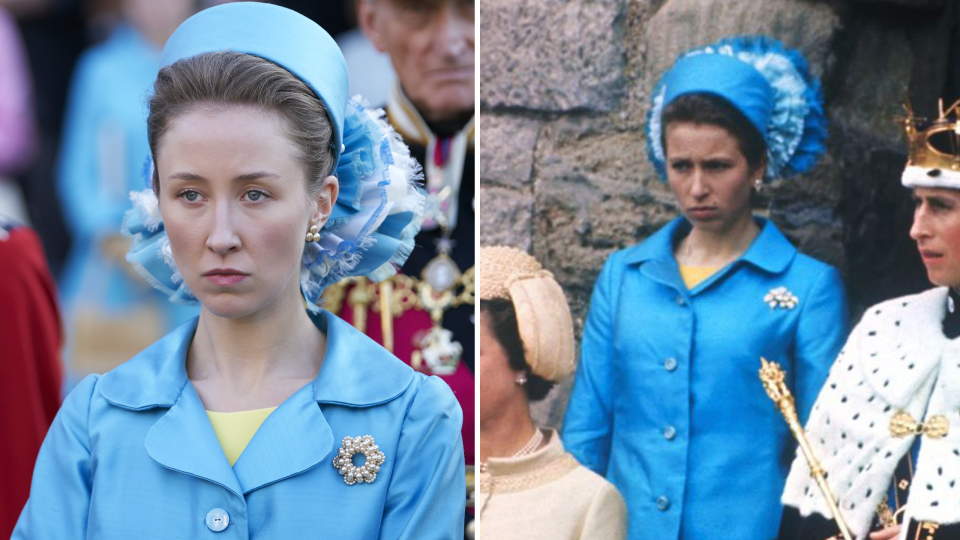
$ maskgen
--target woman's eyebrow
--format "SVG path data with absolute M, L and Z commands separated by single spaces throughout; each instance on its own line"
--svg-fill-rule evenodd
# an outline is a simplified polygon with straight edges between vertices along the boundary
M 185 172 L 179 172 L 171 174 L 166 178 L 169 180 L 174 180 L 176 179 L 190 181 L 207 181 L 204 177 L 193 173 Z
M 234 178 L 234 182 L 243 182 L 250 181 L 262 178 L 280 178 L 279 174 L 262 171 L 257 171 L 240 175 Z M 177 172 L 179 173 L 174 173 L 167 177 L 169 181 L 177 179 L 188 181 L 201 181 L 205 182 L 207 180 L 203 176 L 188 172 Z
M 234 181 L 244 182 L 258 179 L 263 178 L 280 178 L 280 175 L 273 173 L 262 171 L 248 173 L 235 177 Z

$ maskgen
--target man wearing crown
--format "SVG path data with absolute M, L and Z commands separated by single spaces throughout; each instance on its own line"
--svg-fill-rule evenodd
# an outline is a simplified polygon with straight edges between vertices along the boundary
M 909 107 L 905 127 L 909 142 L 909 160 L 902 176 L 902 184 L 911 190 L 916 207 L 910 231 L 934 288 L 921 293 L 890 300 L 869 308 L 850 336 L 814 406 L 805 430 L 811 447 L 823 470 L 852 538 L 930 540 L 960 539 L 960 339 L 960 232 L 960 120 L 960 100 L 931 122 L 915 117 Z M 793 464 L 782 498 L 785 508 L 779 539 L 821 540 L 830 537 L 842 538 L 837 522 L 811 476 L 808 462 L 799 453 Z

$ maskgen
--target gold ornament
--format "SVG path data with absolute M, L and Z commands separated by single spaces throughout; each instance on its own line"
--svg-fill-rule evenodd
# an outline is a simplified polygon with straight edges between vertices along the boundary
M 930 438 L 937 439 L 946 436 L 949 430 L 949 421 L 944 415 L 933 415 L 926 423 L 918 422 L 912 418 L 910 414 L 903 411 L 899 411 L 891 418 L 889 430 L 893 437 L 903 438 L 909 435 L 925 435 Z
M 915 116 L 910 103 L 903 103 L 908 115 L 903 121 L 908 141 L 908 166 L 912 166 L 930 169 L 941 169 L 953 171 L 960 171 L 960 99 L 944 111 L 942 98 L 938 102 L 939 116 L 936 120 L 929 121 L 925 118 Z M 931 138 L 935 137 L 940 138 L 946 138 L 949 143 L 949 152 L 942 151 L 946 149 L 943 144 L 938 148 L 931 144 Z
M 810 472 L 825 498 L 828 508 L 836 523 L 844 540 L 853 540 L 853 536 L 848 525 L 843 517 L 837 504 L 835 496 L 826 481 L 826 474 L 810 446 L 796 412 L 793 396 L 785 383 L 785 376 L 780 364 L 761 358 L 762 366 L 758 373 L 768 396 L 775 403 L 798 442 L 801 450 L 809 466 Z

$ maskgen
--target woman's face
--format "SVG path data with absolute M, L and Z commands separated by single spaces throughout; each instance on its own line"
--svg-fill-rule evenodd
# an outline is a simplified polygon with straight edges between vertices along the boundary
M 750 219 L 751 188 L 756 178 L 762 177 L 763 170 L 751 171 L 746 159 L 740 150 L 738 140 L 725 129 L 715 125 L 678 122 L 669 124 L 666 129 L 666 160 L 668 183 L 685 217 L 696 227 L 721 232 L 745 219 Z
M 477 364 L 477 375 L 480 403 L 480 425 L 502 416 L 508 410 L 517 403 L 526 402 L 522 386 L 515 383 L 519 373 L 510 368 L 507 352 L 503 348 L 494 333 L 490 316 L 485 310 L 479 310 L 477 333 L 479 356 Z
M 938 286 L 960 287 L 960 191 L 946 188 L 918 188 L 913 189 L 913 196 L 915 203 L 914 221 L 909 234 L 916 242 L 930 281 Z
M 278 298 L 299 302 L 299 271 L 306 233 L 311 225 L 323 226 L 322 215 L 329 215 L 330 203 L 336 196 L 336 180 L 326 179 L 319 199 L 307 196 L 303 167 L 295 157 L 296 147 L 285 133 L 283 119 L 276 113 L 251 107 L 231 106 L 226 108 L 200 107 L 176 117 L 160 142 L 157 152 L 160 209 L 174 258 L 186 284 L 206 309 L 222 317 L 242 317 L 279 304 Z

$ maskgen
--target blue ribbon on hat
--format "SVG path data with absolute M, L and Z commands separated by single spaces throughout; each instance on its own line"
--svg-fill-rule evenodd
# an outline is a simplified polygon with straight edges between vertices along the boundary
M 647 154 L 662 179 L 666 178 L 665 157 L 662 141 L 662 114 L 665 108 L 678 97 L 694 93 L 702 93 L 717 96 L 727 101 L 745 116 L 764 138 L 767 146 L 767 169 L 764 180 L 768 181 L 780 177 L 787 177 L 811 170 L 825 150 L 827 126 L 819 80 L 810 74 L 806 59 L 798 51 L 787 49 L 780 42 L 764 36 L 740 36 L 721 40 L 711 45 L 694 49 L 681 56 L 655 87 L 647 121 Z
M 176 30 L 163 49 L 161 67 L 198 54 L 227 50 L 258 56 L 283 67 L 307 84 L 322 101 L 333 124 L 333 147 L 340 190 L 331 215 L 320 232 L 321 241 L 305 244 L 301 268 L 301 289 L 311 311 L 318 309 L 317 302 L 325 287 L 345 277 L 363 275 L 377 282 L 391 276 L 405 262 L 414 246 L 413 240 L 420 228 L 425 198 L 418 181 L 422 179 L 421 168 L 392 127 L 386 121 L 384 111 L 367 109 L 360 98 L 347 99 L 348 83 L 345 61 L 333 38 L 311 20 L 287 8 L 253 2 L 238 2 L 210 8 L 191 17 Z M 173 259 L 151 184 L 152 162 L 148 159 L 145 174 L 146 190 L 131 193 L 133 208 L 126 213 L 121 231 L 134 239 L 127 259 L 146 280 L 178 303 L 196 304 L 196 298 L 185 285 Z

